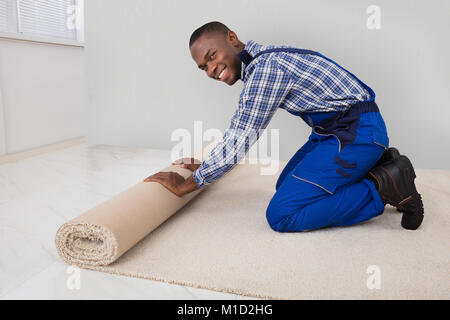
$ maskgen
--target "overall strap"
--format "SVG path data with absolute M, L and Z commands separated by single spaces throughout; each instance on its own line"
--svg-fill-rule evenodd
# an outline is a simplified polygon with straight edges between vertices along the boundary
M 293 48 L 272 48 L 274 49 L 269 49 L 258 52 L 253 58 L 254 59 L 259 56 L 266 53 L 277 52 L 286 52 L 303 54 L 320 55 L 318 52 L 313 51 L 305 49 Z
M 304 54 L 316 55 L 321 57 L 334 64 L 348 73 L 356 79 L 369 93 L 371 97 L 367 102 L 374 101 L 376 96 L 374 91 L 368 86 L 360 80 L 352 73 L 344 68 L 334 61 L 315 51 L 305 49 L 293 48 L 271 48 L 273 49 L 268 49 L 258 52 L 255 56 L 251 56 L 246 50 L 241 51 L 238 56 L 244 63 L 246 65 L 250 64 L 254 59 L 263 54 L 275 52 L 286 52 Z

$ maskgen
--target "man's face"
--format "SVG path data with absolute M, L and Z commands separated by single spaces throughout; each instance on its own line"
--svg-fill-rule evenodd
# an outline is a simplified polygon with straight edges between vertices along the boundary
M 241 61 L 237 56 L 238 53 L 243 50 L 245 46 L 238 40 L 236 35 L 231 31 L 229 31 L 227 36 L 218 34 L 212 35 L 203 35 L 193 43 L 190 49 L 191 54 L 200 69 L 205 71 L 208 77 L 227 83 L 229 85 L 233 85 L 236 81 L 240 79 L 241 73 Z

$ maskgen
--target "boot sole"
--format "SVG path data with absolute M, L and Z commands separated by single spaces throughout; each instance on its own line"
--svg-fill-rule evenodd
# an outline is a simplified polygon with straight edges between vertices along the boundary
M 416 212 L 409 212 L 403 209 L 399 209 L 403 214 L 401 222 L 402 227 L 409 230 L 416 230 L 421 224 L 423 220 L 424 215 L 424 211 L 422 197 L 417 191 L 414 180 L 415 180 L 416 176 L 414 169 L 410 160 L 406 156 L 402 155 L 398 158 L 401 158 L 408 163 L 407 167 L 403 169 L 403 174 L 408 180 L 412 182 L 413 191 L 410 197 L 413 199 L 408 201 L 415 201 L 415 208 L 417 208 Z
M 420 211 L 413 214 L 411 214 L 406 211 L 402 211 L 403 213 L 401 224 L 402 227 L 408 230 L 416 230 L 421 224 L 423 220 L 424 216 L 424 210 L 423 205 L 422 198 L 420 194 L 416 192 L 413 196 L 413 201 L 416 201 L 416 205 L 419 209 L 417 210 Z

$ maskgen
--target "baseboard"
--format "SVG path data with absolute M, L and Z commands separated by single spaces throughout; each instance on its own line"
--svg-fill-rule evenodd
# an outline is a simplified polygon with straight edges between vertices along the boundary
M 65 148 L 73 146 L 79 144 L 85 143 L 85 137 L 76 138 L 67 140 L 60 142 L 47 145 L 20 152 L 8 154 L 0 156 L 0 165 L 6 163 L 18 161 L 27 158 L 42 154 L 59 150 Z

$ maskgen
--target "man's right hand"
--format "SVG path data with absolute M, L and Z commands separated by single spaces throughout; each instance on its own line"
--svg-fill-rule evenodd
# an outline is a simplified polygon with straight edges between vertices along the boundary
M 173 162 L 172 165 L 179 165 L 183 168 L 190 169 L 188 170 L 194 171 L 198 169 L 200 167 L 201 163 L 200 161 L 194 158 L 183 158 Z

